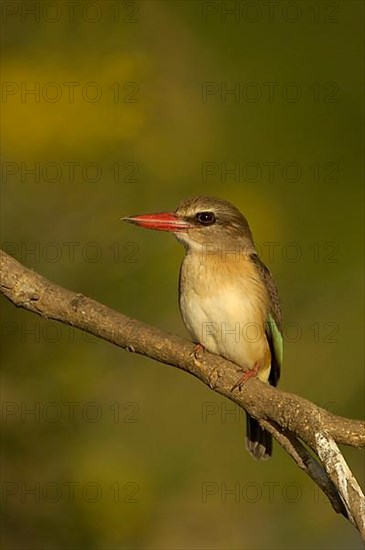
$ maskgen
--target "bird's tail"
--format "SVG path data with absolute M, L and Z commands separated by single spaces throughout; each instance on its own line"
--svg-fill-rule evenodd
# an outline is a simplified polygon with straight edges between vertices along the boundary
M 261 459 L 265 460 L 270 458 L 272 454 L 272 437 L 270 433 L 264 429 L 260 427 L 259 423 L 252 417 L 246 412 L 246 433 L 245 444 L 246 448 L 251 455 L 256 459 Z

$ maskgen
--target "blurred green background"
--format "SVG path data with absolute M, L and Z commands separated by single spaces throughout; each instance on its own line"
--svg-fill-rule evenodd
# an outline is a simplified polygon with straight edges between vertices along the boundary
M 194 194 L 211 194 L 230 200 L 247 215 L 261 254 L 277 280 L 281 296 L 285 328 L 285 357 L 281 388 L 303 396 L 339 414 L 362 419 L 364 413 L 363 324 L 363 103 L 363 2 L 202 2 L 152 0 L 144 2 L 3 2 L 2 127 L 2 240 L 5 250 L 56 283 L 89 296 L 121 312 L 177 334 L 186 335 L 177 306 L 177 278 L 183 250 L 171 236 L 141 230 L 119 222 L 122 215 L 174 209 L 179 201 Z M 244 417 L 233 405 L 182 372 L 130 354 L 67 327 L 18 309 L 2 298 L 2 543 L 6 549 L 183 549 L 361 549 L 358 533 L 343 519 L 335 515 L 327 501 L 277 445 L 271 462 L 255 463 L 243 450 Z M 364 484 L 364 453 L 344 448 L 344 453 L 360 482 Z

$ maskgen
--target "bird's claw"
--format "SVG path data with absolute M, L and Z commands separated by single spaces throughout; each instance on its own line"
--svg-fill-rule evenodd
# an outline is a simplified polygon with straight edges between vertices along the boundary
M 202 358 L 205 349 L 203 345 L 199 343 L 197 343 L 194 348 L 192 355 L 198 364 L 199 364 L 199 362 Z
M 259 364 L 255 363 L 253 368 L 248 370 L 245 370 L 239 380 L 235 383 L 231 389 L 231 392 L 238 388 L 240 392 L 241 391 L 242 385 L 249 379 L 257 376 L 259 369 Z

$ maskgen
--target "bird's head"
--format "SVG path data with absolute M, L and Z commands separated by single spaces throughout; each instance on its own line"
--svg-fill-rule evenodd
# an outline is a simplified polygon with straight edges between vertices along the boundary
M 174 212 L 167 212 L 132 216 L 121 219 L 145 228 L 171 232 L 189 249 L 200 249 L 204 246 L 218 247 L 223 244 L 227 247 L 245 247 L 247 253 L 255 252 L 252 236 L 247 220 L 236 207 L 227 201 L 209 196 L 199 196 L 182 201 Z

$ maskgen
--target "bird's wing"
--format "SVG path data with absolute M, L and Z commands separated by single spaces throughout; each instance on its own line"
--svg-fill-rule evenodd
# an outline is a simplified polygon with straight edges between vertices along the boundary
M 274 386 L 276 386 L 279 379 L 282 365 L 283 355 L 282 319 L 278 291 L 274 281 L 270 272 L 264 263 L 260 259 L 257 254 L 252 254 L 251 258 L 255 265 L 265 285 L 270 303 L 270 308 L 268 317 L 266 323 L 266 334 L 269 344 L 272 358 L 270 375 L 269 376 L 269 383 Z

